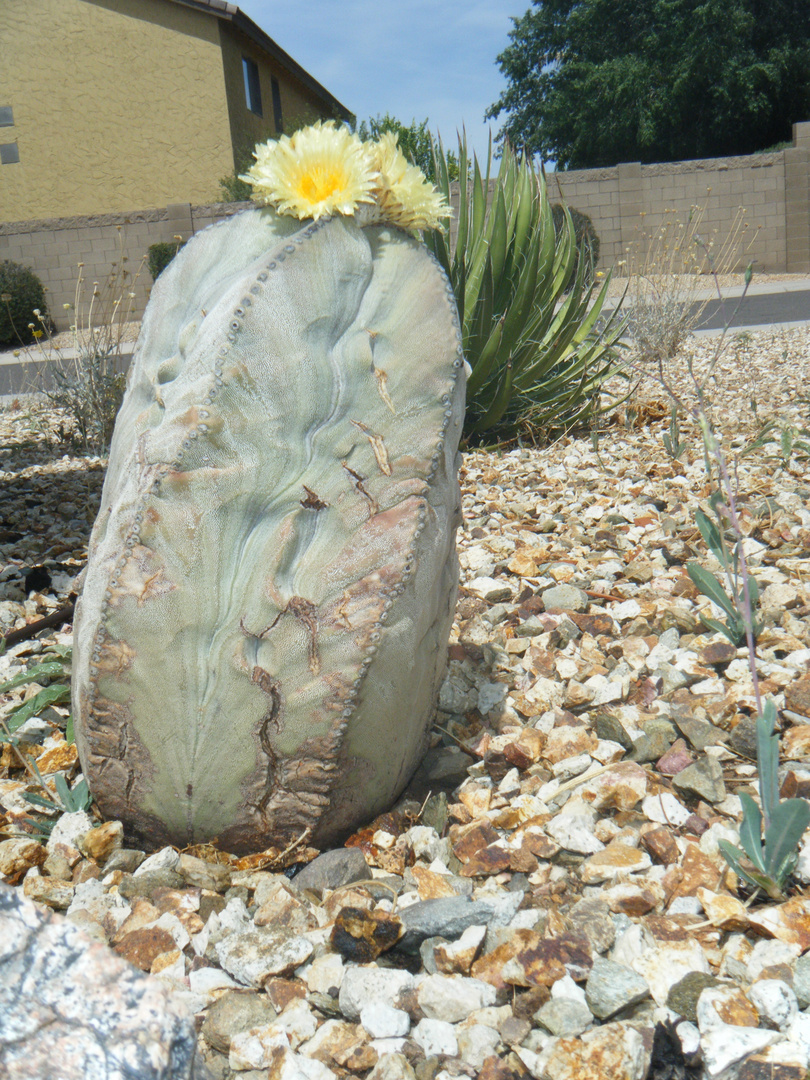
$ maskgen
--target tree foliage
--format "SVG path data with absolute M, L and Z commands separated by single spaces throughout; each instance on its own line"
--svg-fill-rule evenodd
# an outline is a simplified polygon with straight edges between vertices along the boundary
M 790 138 L 792 123 L 810 118 L 810 3 L 806 0 L 532 0 L 532 7 L 514 22 L 510 44 L 497 59 L 509 86 L 486 113 L 492 119 L 507 114 L 499 138 L 566 168 L 604 167 L 627 161 L 653 162 L 753 153 Z
M 383 133 L 391 131 L 398 135 L 398 144 L 404 155 L 411 163 L 419 167 L 427 179 L 432 183 L 436 184 L 436 175 L 433 152 L 434 140 L 428 128 L 428 118 L 418 124 L 414 118 L 408 126 L 386 112 L 385 116 L 379 116 L 360 123 L 357 134 L 364 141 L 378 139 Z M 458 180 L 458 161 L 456 155 L 450 152 L 447 156 L 451 180 Z

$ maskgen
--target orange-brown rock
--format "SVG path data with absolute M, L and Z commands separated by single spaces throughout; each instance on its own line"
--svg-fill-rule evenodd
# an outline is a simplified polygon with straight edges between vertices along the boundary
M 435 899 L 445 897 L 449 897 L 457 895 L 456 891 L 452 886 L 445 875 L 436 873 L 416 863 L 411 869 L 411 873 L 416 883 L 419 896 L 421 900 Z
M 116 953 L 143 971 L 150 971 L 154 961 L 161 954 L 174 951 L 176 946 L 172 935 L 166 930 L 154 926 L 134 930 L 119 937 L 114 946 Z
M 641 845 L 648 851 L 654 862 L 665 865 L 670 865 L 678 862 L 681 856 L 680 850 L 673 834 L 670 829 L 663 826 L 644 832 L 641 837 Z
M 487 847 L 479 849 L 468 860 L 459 872 L 465 877 L 491 876 L 509 869 L 511 864 L 511 854 L 498 842 Z M 534 858 L 529 851 L 529 858 Z M 533 868 L 537 866 L 535 859 Z M 519 853 L 514 853 L 516 857 Z
M 453 853 L 462 863 L 466 863 L 475 853 L 500 839 L 499 834 L 492 825 L 487 822 L 475 822 L 467 826 L 463 826 L 459 829 L 451 829 L 450 836 L 453 846 Z
M 273 1008 L 279 1013 L 283 1012 L 293 1001 L 306 999 L 308 986 L 301 978 L 285 978 L 277 976 L 272 976 L 264 981 L 264 990 Z
M 358 908 L 344 907 L 338 914 L 330 936 L 330 941 L 333 948 L 348 960 L 362 964 L 371 962 L 384 952 L 393 947 L 402 935 L 403 927 L 399 919 L 384 912 L 370 911 Z
M 671 866 L 664 876 L 663 882 L 668 904 L 677 897 L 695 896 L 697 888 L 702 887 L 715 891 L 723 879 L 724 869 L 703 853 L 697 844 L 688 844 L 679 866 Z
M 90 830 L 79 838 L 78 845 L 83 854 L 103 866 L 112 854 L 123 846 L 123 826 L 120 821 L 110 820 Z

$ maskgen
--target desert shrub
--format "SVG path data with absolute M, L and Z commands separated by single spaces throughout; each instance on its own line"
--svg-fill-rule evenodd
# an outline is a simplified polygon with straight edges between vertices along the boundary
M 172 260 L 185 242 L 176 241 L 160 242 L 150 245 L 148 249 L 147 266 L 154 281 L 160 274 Z
M 573 225 L 577 254 L 575 268 L 578 269 L 580 261 L 584 259 L 586 282 L 591 280 L 598 264 L 600 251 L 600 240 L 592 221 L 588 215 L 569 206 L 568 210 Z M 558 241 L 565 226 L 565 209 L 562 204 L 556 203 L 551 206 L 555 230 Z
M 31 269 L 6 259 L 0 266 L 0 345 L 29 344 L 42 332 L 41 320 L 45 319 L 47 312 L 44 285 Z
M 236 173 L 220 178 L 219 182 L 220 190 L 220 197 L 222 202 L 245 202 L 250 201 L 252 194 L 252 188 L 250 184 L 240 178 Z

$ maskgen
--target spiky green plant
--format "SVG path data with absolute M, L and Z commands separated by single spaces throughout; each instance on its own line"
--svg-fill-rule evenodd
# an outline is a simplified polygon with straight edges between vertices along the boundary
M 483 173 L 475 155 L 470 162 L 464 135 L 459 139 L 459 175 L 470 179 L 460 184 L 457 220 L 451 236 L 450 227 L 425 234 L 425 240 L 449 276 L 455 292 L 461 324 L 464 353 L 472 369 L 468 382 L 465 433 L 468 443 L 514 436 L 524 424 L 540 430 L 569 427 L 600 412 L 598 397 L 601 386 L 620 364 L 619 341 L 625 325 L 618 304 L 602 326 L 600 319 L 607 294 L 609 273 L 597 293 L 595 281 L 588 285 L 587 260 L 580 260 L 578 269 L 574 226 L 568 209 L 557 237 L 544 177 L 536 173 L 528 160 L 519 157 L 505 145 L 497 173 L 492 175 L 491 146 Z M 435 147 L 437 185 L 450 202 L 449 156 L 441 145 Z
M 803 798 L 780 800 L 778 774 L 779 740 L 775 730 L 777 715 L 774 701 L 767 699 L 756 720 L 757 754 L 761 809 L 747 793 L 739 794 L 744 809 L 740 833 L 741 849 L 722 839 L 718 842 L 721 852 L 728 863 L 741 879 L 765 891 L 770 898 L 780 900 L 787 882 L 797 863 L 799 844 L 810 821 L 810 804 Z M 742 860 L 747 857 L 747 866 Z

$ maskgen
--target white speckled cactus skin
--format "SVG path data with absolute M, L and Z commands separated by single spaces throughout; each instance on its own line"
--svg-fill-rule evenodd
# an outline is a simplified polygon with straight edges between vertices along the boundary
M 112 446 L 101 509 L 91 540 L 87 575 L 75 620 L 74 715 L 81 765 L 100 808 L 146 842 L 183 845 L 217 840 L 237 853 L 290 842 L 308 829 L 315 844 L 326 845 L 388 806 L 404 787 L 423 753 L 444 668 L 457 584 L 455 530 L 461 518 L 456 459 L 464 408 L 464 374 L 454 296 L 441 270 L 423 246 L 404 232 L 338 217 L 307 224 L 266 209 L 250 209 L 197 235 L 162 274 L 150 299 Z

